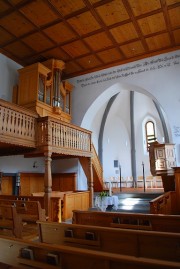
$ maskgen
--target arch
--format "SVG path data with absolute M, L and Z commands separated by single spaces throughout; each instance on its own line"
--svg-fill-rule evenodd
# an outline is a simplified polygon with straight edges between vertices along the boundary
M 82 127 L 86 128 L 91 130 L 91 125 L 93 121 L 97 118 L 97 113 L 99 113 L 100 109 L 102 109 L 101 114 L 99 118 L 100 120 L 98 134 L 99 132 L 98 143 L 98 154 L 100 158 L 100 159 L 102 163 L 102 155 L 103 145 L 102 147 L 103 141 L 103 135 L 106 122 L 107 119 L 109 114 L 110 113 L 113 106 L 112 105 L 116 99 L 117 96 L 122 96 L 118 94 L 120 93 L 122 94 L 124 90 L 131 92 L 136 92 L 144 94 L 146 96 L 150 97 L 153 102 L 156 103 L 157 106 L 161 108 L 160 104 L 159 103 L 154 96 L 147 91 L 147 90 L 142 88 L 135 85 L 122 83 L 117 83 L 106 89 L 103 93 L 99 95 L 89 107 L 86 113 L 83 118 L 82 123 Z M 147 151 L 146 154 L 147 156 Z

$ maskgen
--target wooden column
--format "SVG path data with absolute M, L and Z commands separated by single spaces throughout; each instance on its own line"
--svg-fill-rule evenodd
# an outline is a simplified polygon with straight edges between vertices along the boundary
M 88 182 L 88 186 L 90 193 L 90 207 L 93 207 L 94 205 L 94 188 L 93 177 L 92 162 L 92 158 L 88 158 L 89 164 L 89 175 Z
M 44 189 L 45 193 L 44 197 L 45 201 L 45 205 L 46 215 L 50 218 L 51 213 L 50 210 L 50 201 L 52 190 L 52 179 L 51 164 L 52 160 L 51 158 L 51 154 L 49 151 L 44 153 L 45 157 L 45 165 L 44 182 Z

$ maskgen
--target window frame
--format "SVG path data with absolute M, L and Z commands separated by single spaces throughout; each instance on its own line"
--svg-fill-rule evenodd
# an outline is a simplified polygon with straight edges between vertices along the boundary
M 157 140 L 156 137 L 155 124 L 152 120 L 148 120 L 147 122 L 146 120 L 145 127 L 145 131 L 146 143 L 146 147 L 148 153 L 149 151 L 150 143 L 153 142 L 155 142 Z M 153 128 L 153 132 L 152 134 L 148 134 L 148 124 L 152 124 Z

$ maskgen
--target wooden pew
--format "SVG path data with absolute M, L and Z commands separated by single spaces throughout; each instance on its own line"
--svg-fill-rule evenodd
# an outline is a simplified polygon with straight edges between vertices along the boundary
M 70 191 L 64 192 L 60 192 L 54 191 L 56 192 L 52 192 L 51 203 L 51 213 L 50 220 L 52 221 L 56 221 L 61 222 L 62 220 L 65 221 L 72 218 L 73 214 L 73 210 L 77 209 L 82 210 L 88 210 L 90 203 L 90 192 L 88 191 L 80 191 L 74 192 Z M 44 209 L 44 197 L 42 192 L 41 196 L 37 196 L 34 194 L 36 196 L 24 196 L 4 195 L 0 195 L 0 199 L 7 200 L 15 200 L 17 199 L 24 202 L 27 201 L 38 201 L 41 205 L 42 209 Z
M 149 230 L 156 231 L 171 232 L 180 233 L 180 215 L 160 215 L 156 214 L 126 213 L 111 212 L 91 211 L 87 211 L 73 210 L 73 216 L 72 223 L 75 224 L 88 225 L 108 227 L 113 227 L 127 229 Z
M 61 220 L 66 221 L 70 219 L 72 219 L 73 214 L 73 210 L 77 209 L 82 210 L 86 210 L 89 208 L 90 200 L 90 192 L 88 191 L 78 191 L 74 192 L 70 191 L 64 192 L 53 191 L 51 194 L 51 207 L 52 211 L 51 220 L 61 222 Z M 39 195 L 44 196 L 43 192 L 40 193 L 33 193 L 34 198 L 35 197 L 39 197 Z
M 170 191 L 165 193 L 160 196 L 157 197 L 149 202 L 150 204 L 150 213 L 153 214 L 164 214 L 171 215 L 175 214 L 176 215 L 180 214 L 180 212 L 178 209 L 177 204 L 177 195 L 175 191 Z
M 28 201 L 14 200 L 10 200 L 0 199 L 0 205 L 13 205 L 16 207 L 17 213 L 21 216 L 22 220 L 27 222 L 36 223 L 37 220 L 45 221 L 46 220 L 45 211 L 46 210 L 42 209 L 40 203 L 37 201 Z
M 21 217 L 17 214 L 16 207 L 12 205 L 4 205 L 0 204 L 0 233 L 15 236 L 15 237 L 20 238 L 22 237 L 22 233 L 23 225 Z M 11 234 L 9 234 L 9 232 L 10 230 Z
M 87 268 L 102 269 L 100 268 L 111 269 L 123 268 L 134 269 L 168 269 L 179 268 L 179 260 L 178 262 L 170 260 L 156 259 L 141 257 L 132 256 L 128 254 L 124 255 L 109 252 L 97 251 L 93 249 L 88 249 L 71 246 L 46 244 L 37 242 L 32 242 L 19 239 L 12 239 L 5 237 L 0 237 L 0 260 L 3 264 L 10 265 L 7 267 L 1 267 L 4 269 L 11 268 L 10 266 L 19 268 L 28 269 L 31 267 L 35 268 L 50 269 L 57 268 L 76 269 Z M 29 252 L 31 258 L 33 259 L 28 259 L 28 255 L 24 255 Z
M 9 195 L 0 195 L 0 200 L 13 200 L 28 201 L 39 201 L 40 204 L 43 209 L 45 208 L 44 201 L 44 197 L 42 196 L 35 197 L 31 196 L 25 196 Z
M 23 228 L 21 232 L 21 233 L 22 234 L 15 237 L 21 238 L 25 238 L 31 240 L 36 240 L 38 237 L 38 227 L 36 222 L 37 220 L 46 221 L 45 210 L 41 208 L 40 203 L 37 201 L 31 201 L 13 200 L 0 200 L 0 206 L 3 205 L 7 205 L 11 206 L 12 205 L 15 207 L 16 211 L 16 219 L 17 217 L 21 219 L 21 224 L 20 224 Z
M 130 256 L 147 258 L 156 259 L 162 259 L 172 261 L 180 262 L 180 234 L 176 233 L 169 233 L 149 231 L 145 231 L 126 229 L 120 229 L 104 227 L 93 226 L 85 225 L 80 225 L 63 223 L 47 222 L 38 222 L 40 234 L 40 238 L 41 242 L 51 244 L 56 244 L 83 248 L 96 250 L 97 252 L 101 251 L 123 255 L 130 255 Z

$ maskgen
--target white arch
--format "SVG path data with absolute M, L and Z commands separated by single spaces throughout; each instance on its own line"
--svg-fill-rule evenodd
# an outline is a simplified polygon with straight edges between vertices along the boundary
M 103 93 L 99 95 L 89 107 L 86 112 L 81 123 L 81 127 L 88 129 L 91 125 L 92 122 L 100 107 L 102 107 L 105 103 L 109 101 L 110 98 L 116 94 L 121 92 L 121 90 L 135 91 L 146 95 L 150 97 L 151 99 L 157 101 L 155 102 L 159 103 L 155 97 L 149 92 L 145 89 L 136 85 L 128 83 L 115 83 L 104 91 Z

